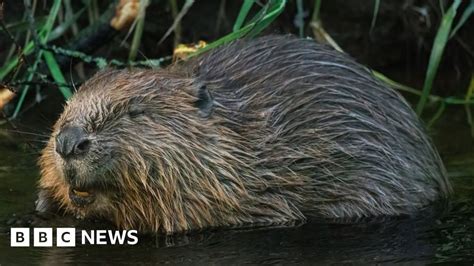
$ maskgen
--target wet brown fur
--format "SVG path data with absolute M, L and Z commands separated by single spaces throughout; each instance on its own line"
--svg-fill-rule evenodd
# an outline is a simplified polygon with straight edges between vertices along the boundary
M 450 193 L 450 188 L 442 162 L 415 114 L 401 96 L 375 79 L 370 72 L 345 55 L 307 40 L 284 36 L 269 36 L 250 41 L 238 41 L 164 70 L 114 70 L 102 71 L 86 82 L 70 101 L 54 127 L 52 136 L 40 160 L 42 175 L 40 182 L 40 211 L 55 203 L 66 212 L 82 216 L 100 216 L 110 219 L 120 228 L 169 233 L 213 227 L 283 224 L 313 216 L 328 218 L 354 218 L 371 216 L 409 214 Z M 84 127 L 92 140 L 91 151 L 84 157 L 64 162 L 55 151 L 55 137 L 66 124 Z M 68 194 L 70 183 L 64 176 L 72 174 L 76 177 L 74 185 L 90 188 L 98 196 L 93 204 L 80 209 L 71 203 Z M 204 90 L 211 95 L 203 107 L 199 104 Z M 137 108 L 144 113 L 133 117 L 129 111 Z

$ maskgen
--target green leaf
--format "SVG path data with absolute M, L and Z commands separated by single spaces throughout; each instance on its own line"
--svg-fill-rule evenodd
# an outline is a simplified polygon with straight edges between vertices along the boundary
M 144 28 L 146 12 L 146 8 L 147 8 L 149 4 L 149 0 L 141 0 L 140 5 L 139 14 L 136 20 L 136 26 L 134 30 L 134 35 L 133 37 L 128 60 L 130 61 L 134 61 L 138 52 L 138 50 L 140 46 Z
M 379 11 L 380 4 L 380 0 L 374 0 L 374 4 L 375 4 L 374 6 L 373 15 L 371 23 L 370 32 L 372 32 L 374 27 L 375 27 L 376 22 L 378 13 Z
M 322 0 L 315 0 L 313 12 L 311 21 L 314 22 L 320 21 L 319 20 L 319 16 L 321 5 Z
M 435 37 L 429 61 L 421 96 L 416 108 L 416 111 L 419 116 L 421 116 L 427 100 L 432 88 L 433 82 L 435 77 L 447 42 L 451 31 L 452 23 L 456 15 L 456 12 L 462 0 L 455 0 L 453 3 L 444 15 L 442 19 L 441 24 Z
M 249 12 L 255 1 L 256 0 L 244 0 L 244 3 L 243 3 L 233 27 L 233 32 L 235 32 L 239 30 L 242 26 Z
M 471 136 L 474 137 L 474 123 L 470 106 L 468 105 L 470 104 L 466 104 L 465 107 L 467 118 L 468 124 L 470 125 L 471 129 Z M 470 83 L 466 93 L 465 100 L 468 101 L 472 99 L 474 95 L 474 73 L 472 73 Z
M 48 39 L 52 29 L 59 10 L 61 5 L 61 0 L 55 0 L 53 4 L 47 20 L 45 24 L 40 31 L 38 35 L 41 44 L 45 44 Z M 13 114 L 13 118 L 17 117 L 20 111 L 24 101 L 27 93 L 29 89 L 29 85 L 25 85 L 22 90 L 18 101 Z M 41 59 L 43 51 L 40 49 L 37 54 L 35 61 L 31 67 L 29 68 L 29 72 L 27 77 L 27 81 L 31 81 L 38 65 Z M 2 66 L 0 73 L 0 79 L 3 79 L 5 74 L 6 75 L 16 66 L 9 62 L 6 66 L 5 71 Z M 11 62 L 18 61 L 18 57 L 11 59 Z M 29 52 L 33 51 L 34 44 L 31 44 L 31 50 Z M 8 67 L 12 67 L 9 70 Z M 30 46 L 28 43 L 27 47 Z M 24 51 L 25 55 L 27 53 Z
M 247 36 L 251 37 L 256 35 L 264 29 L 279 16 L 284 9 L 287 0 L 271 0 L 268 4 L 264 6 L 262 10 L 257 13 L 248 24 L 238 30 L 227 35 L 211 43 L 192 54 L 190 56 L 194 56 L 224 44 L 243 37 Z
M 52 76 L 56 83 L 58 84 L 59 88 L 65 99 L 69 99 L 72 95 L 72 93 L 68 87 L 64 85 L 67 84 L 67 83 L 54 56 L 51 52 L 47 51 L 43 52 L 43 56 Z
M 49 37 L 60 7 L 61 5 L 61 0 L 55 0 L 46 21 L 39 31 L 39 35 L 40 41 L 43 45 L 47 42 Z M 0 80 L 3 80 L 15 67 L 18 64 L 19 60 L 18 56 L 14 56 L 0 68 Z M 35 46 L 33 41 L 30 41 L 23 49 L 22 51 L 24 55 L 28 55 L 34 51 Z
M 467 20 L 474 12 L 474 0 L 471 0 L 471 1 L 469 5 L 464 11 L 458 23 L 451 32 L 449 39 L 450 37 L 451 39 L 464 24 Z
M 20 21 L 18 22 L 14 22 L 6 25 L 6 28 L 11 32 L 19 33 L 25 31 L 29 30 L 30 28 L 29 22 L 25 21 Z M 47 18 L 45 17 L 37 17 L 39 18 L 35 18 L 35 22 L 34 24 L 35 28 L 39 28 L 44 26 L 45 23 Z

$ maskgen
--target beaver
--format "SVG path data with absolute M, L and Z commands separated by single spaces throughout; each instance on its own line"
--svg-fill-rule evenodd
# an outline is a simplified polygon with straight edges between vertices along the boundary
M 370 71 L 345 54 L 309 40 L 288 36 L 271 36 L 235 41 L 164 69 L 109 69 L 101 71 L 84 83 L 66 105 L 40 158 L 41 175 L 37 208 L 40 212 L 55 209 L 81 217 L 101 217 L 112 221 L 118 228 L 168 234 L 210 228 L 219 228 L 280 225 L 302 222 L 311 217 L 326 219 L 356 219 L 364 217 L 410 215 L 440 199 L 447 198 L 451 189 L 443 163 L 419 119 L 401 95 L 375 78 Z

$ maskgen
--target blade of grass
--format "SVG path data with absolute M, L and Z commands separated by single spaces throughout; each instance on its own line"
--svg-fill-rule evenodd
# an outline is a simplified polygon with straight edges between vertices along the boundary
M 285 6 L 279 6 L 279 1 L 269 1 L 262 9 L 258 11 L 256 15 L 250 20 L 247 26 L 250 26 L 248 32 L 243 35 L 246 37 L 254 37 L 271 24 L 276 17 L 282 12 Z M 282 9 L 280 12 L 280 7 Z
M 255 0 L 244 0 L 244 3 L 243 3 L 236 20 L 233 27 L 233 32 L 240 30 L 251 8 L 255 2 Z
M 41 36 L 46 36 L 48 41 L 50 41 L 60 37 L 60 33 L 57 31 L 52 31 L 52 27 L 55 22 L 51 23 L 51 13 L 57 13 L 58 10 L 55 10 L 56 6 L 53 6 L 49 15 L 43 19 L 45 20 L 40 22 L 42 26 L 39 30 L 38 34 L 41 40 Z M 5 62 L 3 66 L 0 69 L 0 80 L 3 80 L 15 67 L 19 63 L 19 59 L 17 55 Z M 34 41 L 28 41 L 22 50 L 23 55 L 27 56 L 31 54 L 34 50 L 35 46 Z M 74 17 L 72 21 L 65 23 L 68 27 L 72 25 L 74 21 L 78 19 L 78 15 L 83 13 L 82 8 Z M 36 21 L 33 25 L 37 25 Z M 56 1 L 54 4 L 56 5 Z
M 316 0 L 314 6 L 313 15 L 312 13 L 312 18 L 309 24 L 313 32 L 314 37 L 317 41 L 321 43 L 325 43 L 331 46 L 338 51 L 343 52 L 345 52 L 343 50 L 337 43 L 325 30 L 322 25 L 321 18 L 320 20 L 319 16 L 322 0 Z
M 53 30 L 50 35 L 48 39 L 48 42 L 55 40 L 63 35 L 68 29 L 72 27 L 82 14 L 86 11 L 86 7 L 84 7 L 77 12 L 71 17 L 66 19 L 66 21 L 61 25 L 60 25 Z
M 194 3 L 194 0 L 186 0 L 181 9 L 181 10 L 176 17 L 172 25 L 167 31 L 161 39 L 159 40 L 157 45 L 159 45 L 171 34 L 182 19 L 187 13 Z
M 182 29 L 181 28 L 181 23 L 179 22 L 174 29 L 174 45 L 173 47 L 175 48 L 180 44 L 181 40 Z M 178 9 L 178 5 L 177 0 L 169 0 L 169 4 L 171 9 L 172 16 L 174 21 L 176 19 L 179 13 Z
M 136 19 L 137 20 L 135 28 L 131 46 L 128 59 L 130 61 L 134 61 L 138 52 L 141 42 L 144 26 L 146 13 L 146 9 L 149 3 L 149 0 L 140 0 L 140 5 L 138 15 Z
M 371 70 L 375 77 L 382 81 L 386 84 L 395 89 L 415 95 L 422 96 L 422 91 L 402 84 L 395 81 L 387 77 L 381 73 L 374 70 Z M 474 105 L 474 99 L 462 99 L 454 97 L 450 97 L 444 98 L 440 96 L 434 95 L 429 95 L 429 100 L 436 102 L 443 102 L 447 105 Z
M 322 0 L 315 0 L 313 12 L 311 20 L 313 22 L 319 21 L 319 16 Z
M 90 25 L 92 25 L 98 20 L 99 16 L 98 4 L 96 0 L 88 0 L 87 3 L 87 7 L 89 22 Z
M 41 39 L 42 42 L 46 42 L 48 39 L 53 27 L 60 8 L 61 6 L 61 0 L 54 0 L 50 13 L 48 14 L 48 18 L 45 24 L 45 25 L 40 32 Z
M 250 37 L 254 37 L 257 35 L 271 24 L 283 11 L 285 7 L 286 3 L 286 1 L 274 0 L 275 1 L 270 1 L 262 10 L 263 14 L 259 16 L 255 16 L 256 19 L 255 24 L 251 29 L 251 31 L 246 35 Z
M 260 12 L 256 14 L 254 18 L 248 24 L 237 31 L 231 33 L 211 43 L 192 54 L 189 57 L 195 56 L 214 48 L 224 44 L 243 37 L 244 36 L 248 36 L 252 37 L 259 33 L 272 22 L 283 11 L 286 4 L 286 0 L 275 0 L 271 1 L 262 9 L 267 11 L 260 14 L 264 16 L 260 19 L 256 19 Z
M 61 0 L 55 0 L 52 6 L 46 22 L 44 26 L 38 35 L 40 43 L 44 45 L 47 41 L 50 33 L 53 27 L 54 23 L 59 11 L 61 4 Z M 12 118 L 16 118 L 18 115 L 25 99 L 27 93 L 29 89 L 29 85 L 25 85 L 21 92 L 20 97 L 15 108 Z M 42 50 L 40 49 L 37 54 L 33 66 L 29 70 L 27 77 L 27 80 L 29 83 L 32 79 L 41 58 L 42 54 Z M 0 79 L 4 79 L 1 75 Z M 32 44 L 32 51 L 34 47 Z
M 297 14 L 295 20 L 297 26 L 299 30 L 299 37 L 304 37 L 304 11 L 303 2 L 302 0 L 298 0 L 296 1 L 297 5 Z
M 416 111 L 419 116 L 421 116 L 427 100 L 432 88 L 433 82 L 441 60 L 442 55 L 450 34 L 452 23 L 456 14 L 457 9 L 462 1 L 460 0 L 454 0 L 453 4 L 452 4 L 443 17 L 441 24 L 435 37 L 429 61 L 421 96 L 416 108 Z
M 474 121 L 473 121 L 471 109 L 469 104 L 466 104 L 465 106 L 467 117 L 467 121 L 471 128 L 471 136 L 474 137 Z M 472 99 L 474 95 L 474 72 L 471 76 L 471 79 L 470 84 L 465 97 L 465 100 L 468 101 Z
M 435 114 L 433 116 L 427 124 L 427 127 L 430 128 L 433 126 L 436 121 L 440 118 L 446 107 L 446 103 L 445 102 L 441 102 L 439 107 Z
M 474 105 L 474 99 L 470 99 L 470 97 L 466 97 L 466 99 L 461 99 L 453 97 L 444 98 L 439 96 L 428 94 L 428 99 L 434 102 L 439 102 L 440 106 L 435 115 L 430 120 L 428 124 L 430 126 L 434 124 L 439 118 L 441 116 L 447 105 L 465 105 L 468 109 L 470 105 Z M 318 31 L 315 36 L 321 35 L 323 42 L 327 42 L 336 49 L 342 52 L 343 51 L 324 30 L 321 25 L 319 18 L 319 12 L 321 0 L 316 0 L 311 23 L 310 24 L 314 31 Z M 416 95 L 420 96 L 424 93 L 419 90 L 413 88 L 402 84 L 392 80 L 381 73 L 374 70 L 371 70 L 374 76 L 391 87 L 398 90 L 410 93 Z M 472 85 L 474 88 L 474 80 Z
M 6 27 L 9 31 L 17 33 L 25 31 L 29 29 L 29 23 L 24 21 L 19 21 L 11 23 L 10 23 L 6 25 Z M 35 28 L 39 28 L 43 27 L 45 23 L 47 18 L 45 17 L 41 17 L 37 18 L 34 25 L 35 25 Z
M 376 22 L 378 13 L 379 11 L 380 4 L 380 0 L 374 0 L 374 6 L 373 15 L 371 23 L 370 32 L 372 32 L 374 27 L 375 27 Z
M 74 14 L 73 8 L 71 2 L 71 0 L 64 0 L 64 5 L 65 13 L 67 17 L 71 17 L 75 15 Z M 73 22 L 71 26 L 71 30 L 74 36 L 77 36 L 79 29 L 77 23 Z M 87 6 L 81 9 L 81 11 L 84 10 L 84 12 L 87 8 Z M 90 3 L 89 1 L 86 5 Z
M 451 32 L 449 39 L 450 37 L 451 39 L 464 24 L 467 20 L 474 12 L 474 0 L 471 0 L 471 1 L 469 5 L 464 11 L 458 23 Z
M 70 88 L 64 85 L 67 84 L 67 83 L 54 56 L 51 52 L 47 51 L 43 52 L 43 56 L 52 76 L 55 81 L 58 85 L 60 91 L 63 95 L 65 99 L 69 99 L 72 95 Z
M 19 58 L 17 54 L 16 56 L 14 56 L 8 61 L 0 68 L 0 80 L 2 80 L 16 67 L 19 62 Z M 31 41 L 22 49 L 22 53 L 25 55 L 29 55 L 34 49 L 34 43 Z
M 344 52 L 334 40 L 325 31 L 322 27 L 320 22 L 318 18 L 319 17 L 318 13 L 320 8 L 321 0 L 316 0 L 311 24 L 313 28 L 318 30 L 318 36 L 320 32 L 326 33 L 320 36 L 324 38 L 318 41 L 330 44 L 333 48 L 341 52 Z M 381 80 L 382 82 L 395 89 L 401 91 L 420 96 L 424 93 L 419 90 L 405 85 L 397 82 L 391 79 L 379 72 L 372 69 L 369 69 L 377 79 Z M 461 99 L 453 97 L 449 97 L 445 98 L 435 95 L 428 95 L 428 100 L 435 102 L 442 102 L 446 105 L 470 105 L 474 104 L 474 99 Z

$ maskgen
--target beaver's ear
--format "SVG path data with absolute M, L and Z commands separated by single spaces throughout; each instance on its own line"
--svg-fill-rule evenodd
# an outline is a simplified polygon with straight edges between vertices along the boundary
M 205 118 L 209 117 L 211 115 L 213 108 L 214 104 L 214 100 L 210 92 L 206 86 L 204 85 L 200 85 L 196 88 L 194 93 L 197 99 L 194 103 L 195 107 L 199 109 L 199 115 Z

